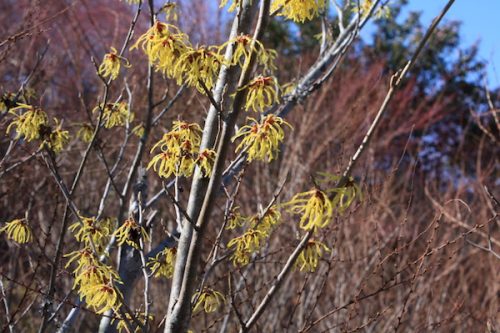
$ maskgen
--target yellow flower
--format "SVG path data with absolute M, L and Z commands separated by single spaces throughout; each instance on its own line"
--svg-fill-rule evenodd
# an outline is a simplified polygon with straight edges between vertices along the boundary
M 318 241 L 309 240 L 297 259 L 295 266 L 299 268 L 300 271 L 304 271 L 313 272 L 315 271 L 319 263 L 319 259 L 323 256 L 324 252 L 330 252 L 330 249 L 324 244 Z
M 279 151 L 279 145 L 284 139 L 284 134 L 283 125 L 287 125 L 291 128 L 290 124 L 279 117 L 269 113 L 260 124 L 253 118 L 248 118 L 256 124 L 243 126 L 232 139 L 233 141 L 241 137 L 243 138 L 240 144 L 236 147 L 236 151 L 243 149 L 247 149 L 247 158 L 250 163 L 253 159 L 260 160 L 266 160 L 269 162 L 273 160 Z
M 81 293 L 85 298 L 87 304 L 92 307 L 96 310 L 96 314 L 101 314 L 109 310 L 114 309 L 118 309 L 120 305 L 119 296 L 119 291 L 115 288 L 111 282 L 106 282 L 108 283 L 104 283 L 87 285 L 81 289 Z
M 149 163 L 147 168 L 149 169 L 152 165 L 154 170 L 160 177 L 167 178 L 173 174 L 177 174 L 177 164 L 178 160 L 176 155 L 168 151 L 164 152 L 161 152 L 153 157 Z
M 93 136 L 94 129 L 91 124 L 87 123 L 82 123 L 84 124 L 80 124 L 80 128 L 77 133 L 77 137 L 79 137 L 83 142 L 88 143 L 90 142 Z
M 332 203 L 333 207 L 337 209 L 342 214 L 353 203 L 354 199 L 358 198 L 362 199 L 362 193 L 360 187 L 355 183 L 353 178 L 349 177 L 344 186 L 339 187 L 338 185 L 328 190 L 328 193 L 333 193 L 332 198 L 333 196 Z M 337 183 L 343 178 L 340 176 L 327 173 L 323 172 L 318 173 L 321 177 L 319 182 L 324 182 L 328 181 L 330 182 Z
M 7 223 L 4 227 L 0 228 L 0 232 L 6 232 L 9 239 L 13 240 L 18 243 L 22 244 L 26 243 L 31 242 L 33 238 L 31 229 L 25 219 L 15 219 Z
M 132 121 L 134 117 L 133 113 L 129 112 L 128 103 L 124 101 L 117 103 L 107 103 L 103 110 L 103 115 L 102 119 L 105 128 L 111 128 L 117 126 L 122 126 Z M 93 112 L 101 111 L 102 105 L 94 108 Z
M 115 80 L 119 74 L 122 61 L 123 61 L 125 67 L 130 68 L 130 64 L 127 59 L 119 55 L 117 50 L 113 47 L 111 47 L 111 52 L 106 54 L 103 59 L 102 64 L 99 66 L 98 73 L 100 75 L 103 77 L 110 77 L 111 80 Z
M 202 292 L 196 292 L 193 296 L 193 300 L 198 299 L 193 309 L 193 313 L 197 312 L 203 308 L 206 313 L 210 313 L 214 312 L 218 309 L 221 304 L 225 303 L 225 299 L 223 294 L 210 288 L 205 287 Z
M 265 212 L 264 216 L 260 217 L 256 216 L 251 219 L 251 228 L 261 231 L 267 237 L 276 225 L 280 222 L 281 218 L 281 214 L 279 210 L 278 210 L 276 206 L 272 206 Z
M 203 176 L 208 177 L 211 175 L 213 166 L 215 161 L 216 153 L 214 150 L 208 149 L 204 149 L 199 153 L 198 157 L 195 162 L 199 167 Z
M 256 112 L 264 112 L 266 108 L 272 105 L 278 101 L 278 97 L 277 90 L 278 85 L 277 81 L 274 77 L 270 77 L 258 76 L 252 80 L 249 84 L 239 89 L 242 90 L 246 90 L 246 101 L 244 106 L 247 111 L 251 109 Z
M 234 251 L 231 257 L 232 261 L 235 266 L 244 266 L 248 264 L 250 260 L 250 256 L 254 253 L 260 250 L 261 244 L 266 235 L 262 231 L 253 229 L 249 229 L 242 235 L 231 240 L 227 243 L 227 247 Z
M 73 232 L 76 240 L 80 242 L 83 242 L 88 245 L 90 244 L 91 239 L 93 243 L 98 249 L 97 250 L 99 251 L 104 249 L 108 242 L 115 223 L 113 219 L 109 218 L 102 219 L 97 221 L 95 217 L 91 217 L 79 216 L 83 224 L 78 221 L 73 224 L 68 229 Z
M 121 313 L 115 313 L 115 317 L 111 321 L 119 320 L 116 326 L 118 332 L 123 333 L 121 332 L 131 333 L 128 327 L 132 327 L 134 329 L 134 333 L 142 332 L 142 328 L 136 324 L 135 320 L 133 320 L 131 314 L 127 313 L 119 314 Z M 135 319 L 141 323 L 143 327 L 146 322 L 146 317 L 145 313 L 140 312 L 136 312 L 134 315 Z M 150 314 L 148 316 L 148 321 L 151 322 L 154 320 L 154 316 Z
M 121 246 L 125 243 L 139 250 L 138 241 L 141 236 L 143 240 L 148 241 L 149 237 L 144 228 L 139 225 L 133 218 L 129 218 L 123 222 L 123 223 L 113 234 L 116 238 L 118 245 Z
M 154 170 L 161 177 L 167 178 L 172 175 L 189 177 L 193 173 L 201 139 L 201 129 L 197 123 L 189 123 L 181 121 L 175 121 L 173 125 L 173 130 L 167 133 L 152 147 L 151 152 L 158 148 L 162 151 L 154 156 L 148 165 L 148 170 L 152 165 Z M 209 153 L 207 157 L 211 157 Z
M 48 133 L 45 135 L 41 135 L 45 137 L 45 138 L 40 147 L 46 147 L 51 150 L 55 153 L 58 153 L 62 151 L 64 147 L 69 141 L 69 132 L 65 130 L 62 130 L 61 126 L 62 124 L 54 117 L 55 126 L 56 125 L 55 129 L 47 128 Z M 45 134 L 42 130 L 41 134 Z
M 168 2 L 159 9 L 165 14 L 165 19 L 167 20 L 176 21 L 178 20 L 177 5 L 175 2 L 169 2 L 171 1 Z
M 95 261 L 94 255 L 89 247 L 85 247 L 85 248 L 65 254 L 64 257 L 69 257 L 69 259 L 65 267 L 65 268 L 69 267 L 75 260 L 78 264 L 78 265 L 74 272 L 78 272 L 80 271 L 85 267 L 91 264 Z
M 333 205 L 326 193 L 318 189 L 313 189 L 309 191 L 297 194 L 288 202 L 283 205 L 290 206 L 290 211 L 294 214 L 302 215 L 300 221 L 299 226 L 305 230 L 310 230 L 316 228 L 322 228 L 329 224 L 333 215 Z
M 147 265 L 151 271 L 154 277 L 162 277 L 170 278 L 173 276 L 177 250 L 176 248 L 166 248 L 159 253 L 153 258 L 149 258 Z
M 223 56 L 219 52 L 218 50 L 213 47 L 207 47 L 203 46 L 196 49 L 189 47 L 180 57 L 176 65 L 175 72 L 182 73 L 184 82 L 189 86 L 194 87 L 201 93 L 205 95 L 205 91 L 199 81 L 203 82 L 207 89 L 211 90 L 214 85 L 216 77 L 224 60 Z
M 9 113 L 13 114 L 16 118 L 11 122 L 7 128 L 7 133 L 9 133 L 12 127 L 16 128 L 17 135 L 16 135 L 15 139 L 19 139 L 22 135 L 27 142 L 40 138 L 40 130 L 48 125 L 48 118 L 45 112 L 38 108 L 25 104 L 18 104 L 18 106 L 14 108 L 10 109 Z M 26 111 L 18 115 L 16 111 L 21 109 L 26 109 Z
M 143 51 L 148 57 L 150 64 L 154 64 L 158 70 L 162 71 L 166 75 L 171 78 L 176 79 L 178 84 L 180 84 L 182 80 L 182 72 L 177 71 L 177 64 L 181 55 L 189 48 L 189 42 L 187 37 L 184 33 L 180 32 L 178 28 L 172 25 L 156 21 L 154 25 L 144 34 L 138 39 L 131 49 L 137 48 L 140 45 Z
M 140 123 L 140 124 L 136 126 L 132 129 L 132 133 L 138 137 L 141 138 L 144 136 L 145 129 L 143 123 Z
M 242 216 L 239 211 L 239 207 L 234 207 L 229 214 L 228 221 L 228 222 L 225 228 L 227 230 L 232 230 L 236 228 L 241 227 L 245 221 L 245 217 Z
M 255 51 L 256 54 L 257 63 L 264 66 L 266 70 L 267 68 L 272 70 L 276 68 L 273 62 L 276 57 L 276 51 L 272 50 L 266 50 L 262 43 L 258 40 L 254 40 L 252 36 L 248 35 L 241 35 L 229 41 L 220 46 L 223 48 L 228 46 L 234 44 L 234 50 L 232 58 L 230 62 L 231 65 L 238 65 L 241 67 L 243 67 L 248 57 Z
M 326 6 L 326 0 L 274 0 L 271 5 L 271 11 L 273 12 L 277 10 L 281 10 L 278 15 L 283 16 L 294 21 L 303 23 L 307 20 L 310 20 L 318 16 L 320 12 L 324 10 Z

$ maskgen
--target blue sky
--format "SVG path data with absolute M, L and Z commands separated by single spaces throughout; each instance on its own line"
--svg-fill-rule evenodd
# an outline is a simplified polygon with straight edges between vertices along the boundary
M 481 59 L 488 62 L 488 82 L 490 87 L 500 87 L 500 0 L 456 0 L 444 19 L 462 21 L 461 33 L 463 46 L 467 46 L 479 41 L 479 55 Z M 432 20 L 441 10 L 447 2 L 446 0 L 410 0 L 408 6 L 408 10 L 415 11 L 420 11 L 423 13 L 422 18 L 424 24 L 428 25 Z

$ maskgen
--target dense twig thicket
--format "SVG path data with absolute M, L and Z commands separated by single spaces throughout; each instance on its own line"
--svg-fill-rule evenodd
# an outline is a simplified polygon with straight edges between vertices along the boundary
M 457 22 L 442 20 L 454 1 L 448 0 L 429 27 L 422 27 L 415 12 L 402 24 L 396 20 L 406 1 L 249 0 L 197 1 L 86 0 L 8 1 L 0 3 L 0 19 L 4 28 L 0 33 L 0 328 L 2 332 L 105 332 L 495 332 L 498 328 L 500 248 L 498 186 L 499 94 L 483 83 L 484 64 L 476 59 L 476 48 L 461 49 Z M 359 34 L 369 21 L 375 28 L 373 43 L 359 41 Z

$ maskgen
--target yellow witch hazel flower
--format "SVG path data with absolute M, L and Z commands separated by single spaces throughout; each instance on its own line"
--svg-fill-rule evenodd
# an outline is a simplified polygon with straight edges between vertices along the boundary
M 92 307 L 99 314 L 111 309 L 119 309 L 121 296 L 113 283 L 122 283 L 117 272 L 113 270 L 111 266 L 106 265 L 100 262 L 93 254 L 88 246 L 83 249 L 64 255 L 71 258 L 66 265 L 67 268 L 72 262 L 77 261 L 77 267 L 73 272 L 75 276 L 75 280 L 73 285 L 73 289 L 77 290 L 80 296 L 85 299 L 87 304 Z
M 263 160 L 272 161 L 277 153 L 279 152 L 279 145 L 284 139 L 284 134 L 283 125 L 287 125 L 291 128 L 290 124 L 279 117 L 272 114 L 265 116 L 260 124 L 253 118 L 248 118 L 255 123 L 252 125 L 246 125 L 240 128 L 236 135 L 232 139 L 233 141 L 241 137 L 243 138 L 240 144 L 237 146 L 236 151 L 246 148 L 248 156 L 247 156 L 249 163 L 253 160 Z
M 362 192 L 359 186 L 355 183 L 353 178 L 350 176 L 343 186 L 336 186 L 328 190 L 328 193 L 333 193 L 332 205 L 342 214 L 353 202 L 357 198 L 362 199 Z M 330 181 L 331 182 L 338 183 L 342 177 L 338 175 L 330 174 L 325 172 L 321 172 L 317 174 L 322 178 L 318 179 L 322 182 Z
M 176 21 L 178 20 L 177 5 L 175 2 L 171 2 L 169 1 L 160 8 L 160 11 L 164 13 L 165 14 L 165 18 L 168 22 L 168 20 L 172 21 Z
M 295 264 L 295 267 L 298 267 L 300 271 L 314 272 L 317 268 L 320 259 L 325 252 L 330 252 L 330 249 L 324 244 L 318 241 L 313 240 L 309 240 L 305 247 L 299 255 Z
M 139 138 L 142 138 L 144 136 L 145 130 L 144 124 L 141 122 L 140 124 L 136 126 L 132 129 L 132 133 Z
M 252 80 L 249 84 L 239 89 L 240 90 L 246 90 L 246 101 L 244 106 L 247 111 L 251 109 L 256 112 L 264 112 L 266 108 L 272 105 L 278 101 L 278 84 L 276 78 L 269 76 L 266 77 L 262 76 L 258 76 Z
M 15 219 L 6 223 L 4 227 L 0 228 L 0 233 L 6 232 L 8 238 L 20 244 L 31 242 L 33 238 L 32 231 L 27 222 L 26 219 Z
M 182 121 L 175 121 L 173 125 L 173 130 L 167 133 L 151 148 L 151 153 L 158 148 L 162 151 L 153 157 L 148 166 L 148 170 L 151 166 L 156 173 L 161 177 L 167 178 L 172 175 L 189 177 L 193 173 L 201 140 L 201 129 L 199 125 L 195 123 L 189 123 Z
M 193 309 L 193 314 L 203 309 L 207 313 L 211 313 L 216 311 L 220 306 L 220 305 L 225 303 L 225 298 L 223 294 L 217 291 L 205 286 L 201 292 L 196 292 L 193 296 L 193 300 L 198 299 Z
M 166 248 L 159 253 L 154 257 L 153 257 L 148 260 L 147 266 L 151 271 L 154 277 L 163 277 L 170 278 L 173 276 L 177 250 L 176 248 Z
M 200 93 L 205 94 L 205 91 L 200 83 L 200 80 L 208 90 L 212 89 L 214 85 L 216 77 L 224 61 L 223 57 L 216 48 L 202 46 L 195 49 L 190 47 L 181 55 L 176 65 L 175 71 L 182 74 L 184 81 L 188 86 L 195 87 Z
M 234 44 L 234 50 L 232 58 L 230 62 L 231 65 L 238 65 L 243 68 L 247 58 L 249 57 L 252 52 L 256 53 L 257 64 L 264 65 L 265 69 L 269 69 L 273 70 L 276 68 L 274 64 L 274 60 L 277 54 L 275 50 L 266 50 L 262 43 L 258 40 L 254 40 L 252 36 L 248 35 L 241 35 L 221 45 L 221 49 L 230 45 Z
M 196 159 L 195 163 L 200 169 L 203 176 L 208 177 L 211 175 L 213 166 L 215 162 L 216 153 L 214 150 L 208 149 L 203 149 L 199 154 L 197 159 Z
M 105 128 L 112 128 L 116 126 L 123 126 L 127 123 L 131 122 L 134 117 L 133 113 L 129 112 L 128 103 L 125 101 L 115 103 L 107 103 L 103 109 L 103 123 Z M 102 109 L 102 105 L 94 108 L 93 112 L 97 112 Z
M 96 310 L 96 314 L 101 314 L 109 310 L 113 309 L 117 309 L 121 305 L 120 300 L 120 293 L 115 287 L 111 281 L 95 284 L 91 284 L 81 287 L 80 292 L 85 298 L 87 304 L 92 307 Z
M 46 129 L 49 131 L 45 136 L 45 138 L 40 147 L 46 147 L 51 150 L 55 153 L 58 153 L 62 151 L 65 145 L 67 145 L 69 141 L 69 132 L 65 130 L 62 130 L 62 124 L 57 120 L 59 119 L 54 118 L 55 125 L 55 129 L 49 128 Z
M 83 142 L 88 143 L 92 140 L 94 129 L 91 124 L 87 123 L 83 123 L 79 125 L 80 127 L 77 133 L 77 137 L 81 139 Z
M 228 221 L 228 222 L 225 228 L 227 230 L 232 230 L 237 228 L 242 227 L 246 219 L 246 218 L 241 215 L 239 211 L 239 207 L 235 207 L 229 212 Z
M 125 243 L 139 250 L 139 237 L 146 241 L 149 240 L 149 236 L 143 227 L 138 224 L 131 216 L 130 218 L 124 221 L 123 223 L 113 234 L 116 238 L 118 245 L 121 246 Z
M 182 72 L 178 71 L 177 64 L 181 55 L 189 48 L 189 42 L 187 36 L 176 27 L 172 25 L 156 21 L 154 25 L 144 34 L 138 39 L 131 49 L 137 48 L 140 46 L 143 51 L 148 57 L 150 64 L 156 65 L 156 68 L 169 77 L 177 80 L 177 84 L 182 81 Z
M 135 322 L 138 321 L 143 327 L 146 323 L 146 317 L 145 313 L 141 312 L 137 312 L 132 315 L 135 317 L 135 321 L 130 313 L 125 313 L 121 314 L 119 313 L 115 313 L 115 317 L 111 320 L 113 321 L 118 320 L 116 327 L 119 333 L 132 333 L 129 328 L 130 327 L 134 329 L 133 333 L 138 333 L 142 332 L 142 328 Z M 147 319 L 151 323 L 154 319 L 154 315 L 149 314 Z
M 113 229 L 115 224 L 114 220 L 111 218 L 105 218 L 97 221 L 95 217 L 87 217 L 80 215 L 80 218 L 83 223 L 80 223 L 80 221 L 76 222 L 69 227 L 69 230 L 73 232 L 74 236 L 77 241 L 82 242 L 89 245 L 90 241 L 96 246 L 98 251 L 102 250 L 107 244 L 110 238 Z
M 309 191 L 297 194 L 288 202 L 283 205 L 288 206 L 290 211 L 294 214 L 302 215 L 299 224 L 300 227 L 305 230 L 309 230 L 317 228 L 322 228 L 329 224 L 333 216 L 333 205 L 326 193 L 316 188 Z
M 273 0 L 271 7 L 271 12 L 279 11 L 278 15 L 283 16 L 296 22 L 304 23 L 305 21 L 310 20 L 318 16 L 320 12 L 324 10 L 326 6 L 326 0 Z
M 231 257 L 232 261 L 235 266 L 245 266 L 250 262 L 250 258 L 252 254 L 260 250 L 262 243 L 266 236 L 266 234 L 259 230 L 253 229 L 249 229 L 242 235 L 231 240 L 227 243 L 227 247 L 234 251 Z
M 125 58 L 119 55 L 117 50 L 113 47 L 111 47 L 111 52 L 104 55 L 102 63 L 98 69 L 98 74 L 105 78 L 109 76 L 111 80 L 115 80 L 119 74 L 122 62 L 123 62 L 123 66 L 128 68 L 131 67 L 129 61 Z
M 9 133 L 13 126 L 15 127 L 17 134 L 15 139 L 19 139 L 22 135 L 27 142 L 41 138 L 40 137 L 40 128 L 48 126 L 48 118 L 45 112 L 38 108 L 30 105 L 24 104 L 18 104 L 18 106 L 13 108 L 8 111 L 16 117 L 8 126 L 6 132 Z M 18 110 L 22 110 L 25 109 L 26 111 L 19 114 L 17 112 Z
M 267 210 L 262 217 L 256 216 L 250 219 L 251 228 L 261 231 L 267 237 L 278 223 L 280 222 L 281 218 L 281 214 L 276 205 L 274 205 Z

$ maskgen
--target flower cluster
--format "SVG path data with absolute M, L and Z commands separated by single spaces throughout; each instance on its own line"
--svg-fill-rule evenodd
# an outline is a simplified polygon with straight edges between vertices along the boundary
M 116 226 L 116 220 L 108 217 L 98 220 L 94 217 L 88 217 L 80 215 L 80 219 L 69 227 L 69 230 L 73 232 L 75 239 L 89 247 L 93 244 L 99 253 L 104 250 L 109 241 L 113 231 Z
M 318 266 L 319 260 L 325 252 L 329 252 L 330 250 L 326 245 L 321 242 L 313 240 L 309 240 L 305 247 L 299 255 L 295 264 L 301 272 L 302 271 L 314 272 Z
M 189 86 L 197 88 L 201 93 L 205 93 L 205 87 L 209 90 L 213 87 L 216 75 L 224 61 L 223 57 L 220 53 L 220 49 L 215 47 L 192 47 L 188 39 L 187 35 L 183 33 L 175 26 L 157 21 L 146 33 L 141 36 L 132 48 L 141 47 L 144 52 L 148 57 L 150 63 L 155 65 L 156 68 L 168 77 L 176 80 L 178 84 L 185 83 Z
M 177 5 L 175 2 L 170 2 L 165 3 L 159 10 L 165 14 L 165 19 L 168 20 L 172 21 L 176 21 L 178 20 Z
M 157 149 L 161 152 L 154 156 L 148 165 L 148 170 L 151 166 L 156 173 L 161 177 L 167 178 L 172 175 L 189 177 L 193 174 L 195 166 L 198 165 L 203 176 L 210 176 L 215 159 L 215 151 L 207 149 L 199 151 L 199 147 L 201 142 L 201 129 L 199 125 L 195 123 L 189 123 L 182 121 L 174 121 L 172 130 L 164 135 L 152 148 L 151 153 Z
M 156 256 L 149 259 L 147 265 L 151 271 L 154 277 L 163 277 L 170 278 L 173 276 L 177 250 L 176 248 L 165 248 L 165 249 L 156 255 Z
M 275 50 L 266 50 L 264 46 L 260 41 L 256 40 L 251 36 L 243 34 L 233 39 L 228 41 L 221 46 L 221 48 L 228 47 L 229 45 L 233 45 L 234 49 L 232 57 L 230 61 L 230 65 L 238 65 L 243 68 L 247 60 L 251 54 L 255 52 L 258 65 L 263 65 L 266 70 L 273 70 L 276 68 L 274 64 L 274 60 L 277 54 Z
M 62 151 L 65 145 L 67 145 L 69 141 L 69 132 L 62 129 L 62 124 L 54 117 L 55 128 L 49 127 L 42 127 L 41 136 L 42 134 L 43 139 L 41 147 L 45 147 L 51 150 L 55 153 L 58 153 Z
M 215 161 L 216 153 L 214 150 L 208 149 L 204 149 L 202 150 L 201 150 L 195 162 L 195 164 L 199 166 L 201 172 L 204 177 L 208 177 L 211 175 L 213 166 L 214 166 Z
M 241 143 L 236 147 L 236 151 L 245 149 L 248 155 L 247 158 L 249 162 L 253 160 L 263 160 L 272 161 L 279 151 L 279 144 L 284 140 L 284 134 L 283 125 L 287 125 L 291 128 L 290 124 L 281 118 L 272 114 L 269 114 L 263 118 L 261 123 L 258 123 L 254 118 L 248 118 L 255 124 L 242 126 L 233 138 L 233 141 L 241 137 L 242 139 Z
M 24 104 L 18 104 L 18 106 L 13 108 L 8 111 L 16 118 L 11 122 L 7 128 L 7 133 L 9 133 L 13 126 L 15 127 L 17 134 L 15 139 L 19 139 L 22 135 L 26 141 L 29 142 L 40 138 L 40 130 L 44 127 L 48 126 L 48 118 L 45 112 L 40 109 L 30 105 Z M 17 110 L 26 110 L 18 114 Z
M 133 333 L 138 333 L 143 331 L 143 327 L 145 326 L 147 321 L 151 322 L 154 320 L 154 316 L 150 314 L 146 317 L 146 314 L 142 312 L 137 312 L 132 315 L 136 318 L 131 317 L 133 316 L 129 313 L 125 312 L 126 313 L 115 313 L 115 317 L 112 320 L 113 323 L 116 319 L 117 321 L 116 328 L 119 333 L 125 332 L 127 333 L 131 333 L 130 328 L 134 329 Z M 141 326 L 138 325 L 141 324 Z
M 265 212 L 261 215 L 257 215 L 246 218 L 241 217 L 238 212 L 239 217 L 234 217 L 243 221 L 239 224 L 243 225 L 244 222 L 248 225 L 248 229 L 240 236 L 235 238 L 228 242 L 227 247 L 234 251 L 231 257 L 232 261 L 235 266 L 244 266 L 248 264 L 252 255 L 260 250 L 262 246 L 271 233 L 275 226 L 280 222 L 281 214 L 276 206 L 272 206 Z
M 33 240 L 32 231 L 27 222 L 26 219 L 15 219 L 6 223 L 4 227 L 0 228 L 0 232 L 6 232 L 9 239 L 13 240 L 18 243 L 22 244 L 30 242 Z
M 103 61 L 102 62 L 98 69 L 98 74 L 105 78 L 109 76 L 111 80 L 115 80 L 119 74 L 122 62 L 123 62 L 124 67 L 130 67 L 130 64 L 127 59 L 119 55 L 117 50 L 113 47 L 111 47 L 111 52 L 104 55 Z
M 269 76 L 265 77 L 263 76 L 259 76 L 250 81 L 251 82 L 239 90 L 246 90 L 246 101 L 244 106 L 247 111 L 251 109 L 256 112 L 264 112 L 266 108 L 271 106 L 278 101 L 278 84 L 276 78 Z
M 232 261 L 235 266 L 243 266 L 247 265 L 250 261 L 251 255 L 255 253 L 260 250 L 262 241 L 265 237 L 262 231 L 253 229 L 249 229 L 242 235 L 238 237 L 234 238 L 227 243 L 227 247 L 234 251 L 231 257 Z
M 318 16 L 321 11 L 325 10 L 326 4 L 326 0 L 274 0 L 271 5 L 271 11 L 279 11 L 278 15 L 283 16 L 296 22 L 300 22 L 302 23 L 308 20 L 310 20 Z
M 195 306 L 194 304 L 193 313 L 195 313 L 203 309 L 206 313 L 210 313 L 214 312 L 218 309 L 221 304 L 225 303 L 225 299 L 223 294 L 217 291 L 205 286 L 201 292 L 196 292 L 193 296 L 193 300 L 197 300 Z
M 70 253 L 64 256 L 69 258 L 66 268 L 73 262 L 77 262 L 77 266 L 73 272 L 75 276 L 75 280 L 72 288 L 77 290 L 80 296 L 85 298 L 86 302 L 89 306 L 93 307 L 98 315 L 112 309 L 116 311 L 120 306 L 121 295 L 115 286 L 115 283 L 121 283 L 118 274 L 111 267 L 100 262 L 88 247 Z
M 94 129 L 92 125 L 88 123 L 83 123 L 79 125 L 80 127 L 77 133 L 77 137 L 81 139 L 83 142 L 88 143 L 92 140 Z
M 329 224 L 333 216 L 333 205 L 327 194 L 319 189 L 315 188 L 309 191 L 297 194 L 288 202 L 283 205 L 288 206 L 291 213 L 301 215 L 299 225 L 302 229 L 307 230 L 318 228 L 322 228 Z
M 101 105 L 94 108 L 93 112 L 98 112 L 102 111 L 102 118 L 103 124 L 105 128 L 112 128 L 116 126 L 123 126 L 133 120 L 134 116 L 129 110 L 128 103 L 125 101 L 115 103 L 107 103 L 104 107 Z
M 116 238 L 118 246 L 122 246 L 125 243 L 139 250 L 139 238 L 146 240 L 150 239 L 145 229 L 137 223 L 134 219 L 130 217 L 129 219 L 125 220 L 119 228 L 115 230 L 113 234 Z

